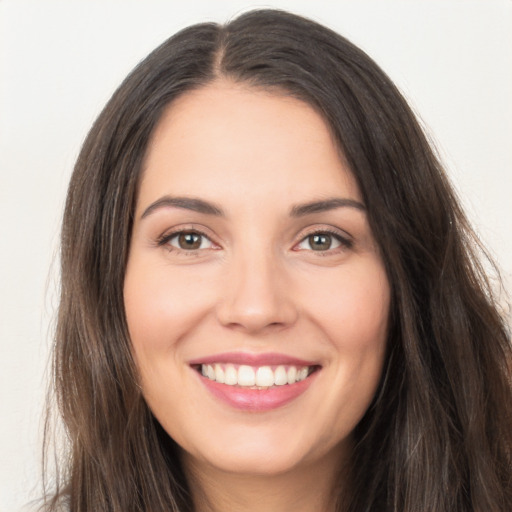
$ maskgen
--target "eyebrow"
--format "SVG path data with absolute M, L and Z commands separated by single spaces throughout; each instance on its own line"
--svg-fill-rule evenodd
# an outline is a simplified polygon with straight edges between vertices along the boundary
M 204 214 L 216 216 L 225 216 L 223 210 L 218 206 L 213 203 L 198 198 L 188 197 L 175 197 L 166 195 L 160 198 L 148 206 L 141 215 L 141 220 L 148 216 L 158 209 L 171 207 L 189 210 Z M 319 213 L 345 207 L 354 208 L 361 211 L 366 211 L 365 207 L 361 202 L 347 198 L 331 198 L 324 200 L 316 201 L 295 205 L 290 209 L 290 217 L 301 217 L 316 213 Z
M 145 209 L 141 216 L 141 220 L 160 208 L 174 207 L 193 211 L 204 214 L 218 216 L 224 216 L 224 213 L 221 208 L 210 202 L 201 199 L 190 197 L 180 197 L 164 196 L 151 204 Z
M 329 199 L 294 205 L 290 211 L 290 216 L 295 217 L 301 217 L 316 213 L 324 212 L 344 207 L 354 208 L 361 211 L 366 211 L 365 206 L 360 202 L 353 199 L 345 198 L 329 198 Z

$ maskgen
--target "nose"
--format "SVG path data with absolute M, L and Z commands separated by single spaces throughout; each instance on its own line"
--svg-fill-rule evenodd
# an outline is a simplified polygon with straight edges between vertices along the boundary
M 242 256 L 235 261 L 230 262 L 227 278 L 222 291 L 222 297 L 217 306 L 217 319 L 224 326 L 251 334 L 258 334 L 268 331 L 276 331 L 290 326 L 297 320 L 298 310 L 292 296 L 292 290 L 285 271 L 279 263 L 269 255 L 260 253 L 246 257 Z

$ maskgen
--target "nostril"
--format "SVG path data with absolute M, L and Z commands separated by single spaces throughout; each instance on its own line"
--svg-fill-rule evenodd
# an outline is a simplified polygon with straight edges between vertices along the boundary
M 297 317 L 297 313 L 292 303 L 285 299 L 279 300 L 270 297 L 266 302 L 262 300 L 258 303 L 256 298 L 242 300 L 243 298 L 239 297 L 229 303 L 220 303 L 217 307 L 217 318 L 222 325 L 229 328 L 253 333 L 265 330 L 271 330 L 273 331 L 286 328 L 294 323 Z

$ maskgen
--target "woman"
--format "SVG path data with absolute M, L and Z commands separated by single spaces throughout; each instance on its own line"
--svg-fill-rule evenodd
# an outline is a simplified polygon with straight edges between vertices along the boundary
M 80 154 L 69 189 L 62 236 L 62 292 L 54 360 L 56 392 L 70 443 L 64 484 L 46 506 L 76 511 L 238 510 L 411 511 L 504 511 L 512 508 L 511 449 L 511 343 L 475 254 L 478 246 L 440 166 L 404 99 L 375 63 L 342 37 L 308 20 L 280 11 L 253 11 L 223 26 L 204 24 L 185 29 L 158 48 L 129 75 L 96 121 Z

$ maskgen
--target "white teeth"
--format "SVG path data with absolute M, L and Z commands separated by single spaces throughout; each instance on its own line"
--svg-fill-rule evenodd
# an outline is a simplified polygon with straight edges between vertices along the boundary
M 256 385 L 262 387 L 269 387 L 274 385 L 274 374 L 272 370 L 268 365 L 263 367 L 259 367 L 256 373 Z
M 275 385 L 284 385 L 288 383 L 286 369 L 282 366 L 278 366 L 275 371 L 274 376 Z
M 288 384 L 292 384 L 296 382 L 297 371 L 296 367 L 292 366 L 288 369 L 287 376 L 287 380 Z
M 215 364 L 215 380 L 220 383 L 224 383 L 225 381 L 225 373 L 221 365 L 217 364 Z
M 232 364 L 226 364 L 217 363 L 213 364 L 205 364 L 201 365 L 201 374 L 205 377 L 216 382 L 233 386 L 268 388 L 274 386 L 290 385 L 306 379 L 310 373 L 310 367 L 300 367 L 292 366 L 286 367 L 283 365 L 278 366 L 273 369 L 269 366 L 253 367 L 246 365 L 241 365 L 238 367 Z
M 308 368 L 304 367 L 299 370 L 297 374 L 296 380 L 299 381 L 306 379 L 308 376 Z
M 256 382 L 254 369 L 252 367 L 245 365 L 241 365 L 238 370 L 238 385 L 243 386 L 254 386 Z
M 230 385 L 234 385 L 238 384 L 238 373 L 236 369 L 233 365 L 229 364 L 226 366 L 225 373 L 225 382 L 223 383 Z

